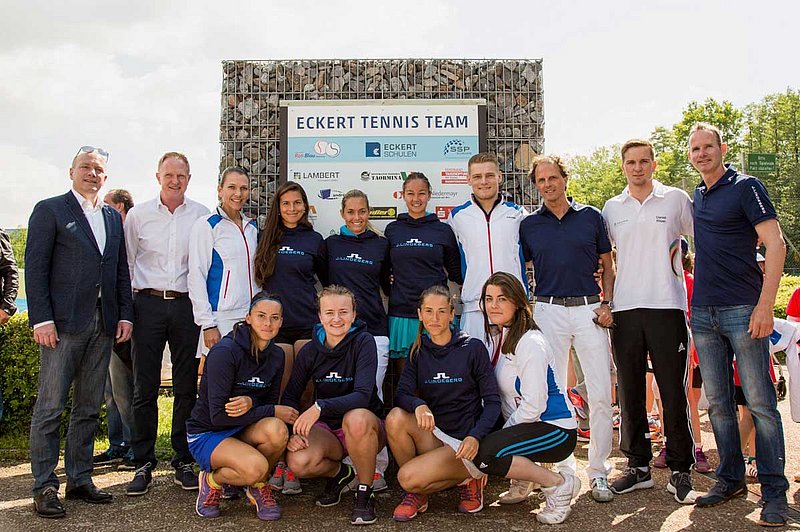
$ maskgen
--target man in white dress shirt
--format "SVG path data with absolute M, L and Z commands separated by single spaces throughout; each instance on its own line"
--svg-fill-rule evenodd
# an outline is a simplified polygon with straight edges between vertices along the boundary
M 195 490 L 198 486 L 193 460 L 188 448 L 185 423 L 190 414 L 196 400 L 198 360 L 195 356 L 200 330 L 194 321 L 187 283 L 189 234 L 195 221 L 210 212 L 208 208 L 186 197 L 185 192 L 191 177 L 188 159 L 182 153 L 168 152 L 160 158 L 156 175 L 161 191 L 155 199 L 135 205 L 126 218 L 125 231 L 137 327 L 132 339 L 132 355 L 134 379 L 133 415 L 135 420 L 132 446 L 137 469 L 126 490 L 127 495 L 145 495 L 152 484 L 152 472 L 156 465 L 155 446 L 158 422 L 158 398 L 162 354 L 168 341 L 172 358 L 173 404 L 171 441 L 174 453 L 171 463 L 175 471 L 175 483 L 186 490 Z

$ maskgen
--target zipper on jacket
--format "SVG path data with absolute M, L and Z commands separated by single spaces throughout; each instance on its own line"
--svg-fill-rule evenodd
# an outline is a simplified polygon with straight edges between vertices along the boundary
M 243 240 L 246 252 L 247 260 L 248 282 L 248 288 L 250 296 L 251 300 L 253 296 L 252 287 L 252 280 L 251 265 L 249 247 L 247 243 L 244 227 L 245 228 L 246 224 L 244 223 L 240 226 L 235 223 L 231 220 L 223 216 L 223 219 L 227 219 L 231 223 L 239 230 Z M 227 290 L 227 283 L 226 285 L 226 292 Z
M 229 284 L 230 274 L 230 270 L 228 270 L 226 277 L 225 286 L 223 294 L 223 299 L 226 299 L 227 295 L 228 288 Z

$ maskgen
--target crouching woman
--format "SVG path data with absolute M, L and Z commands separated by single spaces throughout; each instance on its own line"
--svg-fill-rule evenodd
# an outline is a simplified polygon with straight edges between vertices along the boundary
M 482 342 L 451 326 L 454 311 L 447 288 L 433 285 L 422 293 L 418 307 L 420 323 L 417 336 L 401 375 L 395 397 L 396 407 L 387 415 L 386 425 L 390 447 L 399 466 L 398 481 L 406 493 L 392 515 L 396 521 L 408 521 L 428 508 L 428 495 L 458 485 L 461 498 L 457 510 L 463 513 L 479 512 L 483 507 L 483 491 L 487 478 L 473 463 L 482 438 L 490 432 L 500 413 L 500 401 L 496 382 L 485 346 Z
M 260 292 L 253 297 L 244 321 L 236 325 L 233 330 L 212 347 L 208 355 L 197 401 L 187 424 L 187 435 L 190 451 L 200 467 L 199 488 L 195 512 L 202 517 L 216 517 L 220 515 L 220 500 L 223 496 L 223 486 L 244 487 L 247 498 L 256 508 L 258 517 L 263 520 L 280 519 L 281 511 L 267 483 L 270 471 L 286 447 L 288 436 L 287 424 L 294 423 L 298 413 L 294 408 L 277 405 L 284 364 L 283 351 L 272 342 L 282 324 L 282 306 L 275 296 Z
M 501 430 L 494 432 L 483 439 L 476 460 L 482 472 L 515 480 L 537 482 L 546 498 L 546 507 L 536 515 L 540 523 L 555 524 L 563 522 L 571 512 L 571 501 L 580 491 L 580 480 L 573 475 L 553 472 L 540 466 L 535 462 L 559 462 L 571 455 L 576 445 L 576 423 L 571 404 L 566 395 L 563 383 L 558 380 L 552 351 L 544 336 L 535 324 L 524 289 L 516 278 L 504 271 L 491 275 L 483 287 L 480 304 L 484 315 L 485 328 L 489 337 L 491 323 L 500 330 L 490 336 L 501 351 L 495 369 L 502 402 L 502 412 L 505 422 Z

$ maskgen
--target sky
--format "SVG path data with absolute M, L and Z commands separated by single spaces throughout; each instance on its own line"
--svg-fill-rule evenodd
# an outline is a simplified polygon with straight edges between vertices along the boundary
M 566 155 L 588 154 L 595 148 L 647 135 L 657 126 L 675 124 L 688 102 L 711 97 L 743 106 L 772 93 L 800 87 L 797 31 L 800 1 L 686 1 L 486 1 L 405 0 L 401 2 L 355 1 L 194 1 L 142 0 L 132 2 L 72 0 L 68 2 L 0 0 L 0 224 L 4 228 L 24 226 L 36 201 L 65 192 L 70 186 L 68 166 L 80 145 L 102 146 L 111 153 L 106 188 L 127 188 L 139 202 L 157 195 L 156 162 L 164 151 L 182 151 L 190 158 L 192 177 L 187 195 L 210 206 L 215 202 L 219 154 L 219 120 L 223 59 L 364 58 L 543 58 L 546 151 Z

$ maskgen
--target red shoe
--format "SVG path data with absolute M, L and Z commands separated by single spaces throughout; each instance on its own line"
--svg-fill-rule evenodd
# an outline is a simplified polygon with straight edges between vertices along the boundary
M 580 442 L 589 442 L 590 440 L 590 429 L 588 429 L 584 430 L 579 427 L 577 429 L 577 441 Z
M 404 522 L 409 521 L 417 516 L 418 513 L 424 513 L 428 508 L 428 499 L 427 495 L 411 493 L 406 493 L 403 499 L 396 507 L 393 513 L 393 520 L 400 522 Z
M 489 477 L 485 475 L 479 479 L 471 479 L 468 483 L 458 485 L 460 501 L 458 507 L 459 513 L 476 513 L 483 509 L 483 491 Z

